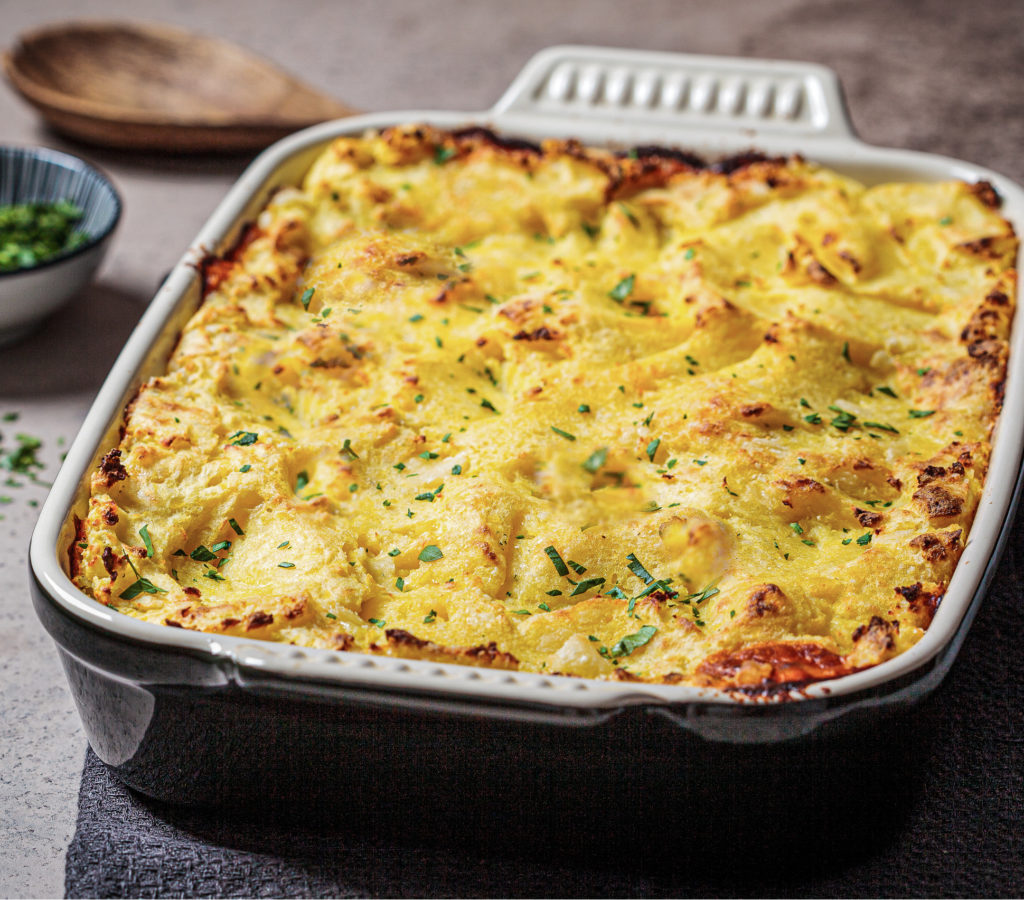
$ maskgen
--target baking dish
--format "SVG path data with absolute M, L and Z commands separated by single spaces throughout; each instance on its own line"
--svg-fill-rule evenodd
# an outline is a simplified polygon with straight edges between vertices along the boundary
M 852 134 L 835 74 L 815 65 L 558 46 L 535 56 L 492 110 L 479 114 L 408 110 L 357 117 L 316 126 L 278 142 L 254 161 L 223 201 L 162 287 L 104 383 L 44 506 L 29 547 L 36 611 L 56 641 L 92 747 L 130 785 L 159 798 L 192 801 L 266 792 L 269 772 L 294 787 L 317 762 L 390 747 L 389 761 L 437 759 L 443 748 L 490 747 L 487 765 L 506 759 L 500 748 L 527 740 L 559 743 L 562 760 L 586 754 L 591 765 L 612 773 L 623 734 L 643 743 L 650 760 L 674 758 L 722 744 L 759 745 L 808 737 L 819 742 L 889 719 L 936 686 L 952 663 L 999 558 L 1018 496 L 1023 424 L 1021 328 L 1014 326 L 1004 406 L 979 512 L 949 589 L 925 638 L 905 654 L 871 669 L 770 697 L 752 698 L 692 687 L 583 680 L 315 650 L 155 626 L 118 615 L 77 591 L 62 566 L 69 512 L 84 503 L 87 475 L 119 426 L 122 407 L 142 380 L 161 371 L 183 325 L 201 301 L 201 260 L 231 245 L 276 189 L 297 182 L 325 143 L 337 136 L 404 122 L 423 121 L 446 129 L 478 124 L 520 138 L 575 137 L 588 144 L 678 146 L 711 157 L 757 148 L 768 153 L 798 153 L 865 182 L 958 179 L 990 182 L 1004 200 L 1003 213 L 1019 230 L 1024 218 L 1024 190 L 995 172 L 949 158 L 866 146 Z

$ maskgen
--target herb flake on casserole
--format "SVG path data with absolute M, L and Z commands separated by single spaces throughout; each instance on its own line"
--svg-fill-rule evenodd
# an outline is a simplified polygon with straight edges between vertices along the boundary
M 183 332 L 165 373 L 145 383 L 125 412 L 123 438 L 104 455 L 68 556 L 71 576 L 91 596 L 127 615 L 169 626 L 319 647 L 574 676 L 764 690 L 856 672 L 904 651 L 922 638 L 945 592 L 975 514 L 1002 396 L 1015 292 L 1016 239 L 990 186 L 956 182 L 863 185 L 797 157 L 775 160 L 752 154 L 708 167 L 685 153 L 643 148 L 619 154 L 566 141 L 534 147 L 477 130 L 455 133 L 410 126 L 332 142 L 298 187 L 280 189 L 234 249 L 204 263 L 205 301 Z

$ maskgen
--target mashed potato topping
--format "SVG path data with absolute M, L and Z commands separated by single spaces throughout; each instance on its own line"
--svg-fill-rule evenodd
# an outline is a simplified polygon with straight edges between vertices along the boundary
M 237 247 L 204 266 L 206 299 L 186 328 L 164 374 L 145 383 L 126 412 L 122 439 L 106 450 L 68 557 L 76 584 L 121 613 L 163 625 L 320 647 L 549 673 L 760 690 L 840 675 L 879 663 L 921 639 L 945 591 L 976 510 L 1001 399 L 1015 292 L 1015 237 L 990 186 L 960 183 L 863 185 L 803 160 L 748 156 L 708 167 L 686 154 L 642 148 L 625 155 L 556 141 L 537 148 L 479 131 L 452 133 L 412 126 L 333 141 L 297 187 L 280 189 Z

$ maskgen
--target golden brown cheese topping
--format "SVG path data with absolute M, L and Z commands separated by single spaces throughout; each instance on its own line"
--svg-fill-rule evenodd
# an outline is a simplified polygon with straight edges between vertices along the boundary
M 319 647 L 578 676 L 756 689 L 832 677 L 876 664 L 918 642 L 942 599 L 977 508 L 1002 393 L 1015 292 L 1016 239 L 989 186 L 958 183 L 864 185 L 802 160 L 751 157 L 707 169 L 684 154 L 640 150 L 626 156 L 553 141 L 540 150 L 487 135 L 406 127 L 333 142 L 299 187 L 280 190 L 234 252 L 205 265 L 207 298 L 182 335 L 165 374 L 146 383 L 126 413 L 122 440 L 105 454 L 69 555 L 71 574 L 84 591 L 126 615 L 171 626 Z

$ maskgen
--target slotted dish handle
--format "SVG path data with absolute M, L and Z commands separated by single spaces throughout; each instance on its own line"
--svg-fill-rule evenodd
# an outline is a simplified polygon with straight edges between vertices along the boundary
M 493 109 L 493 114 L 555 117 L 561 120 L 580 118 L 623 121 L 646 125 L 681 124 L 688 127 L 716 130 L 748 129 L 752 132 L 850 139 L 854 134 L 836 73 L 824 66 L 800 62 L 759 60 L 568 45 L 549 48 L 532 57 Z

